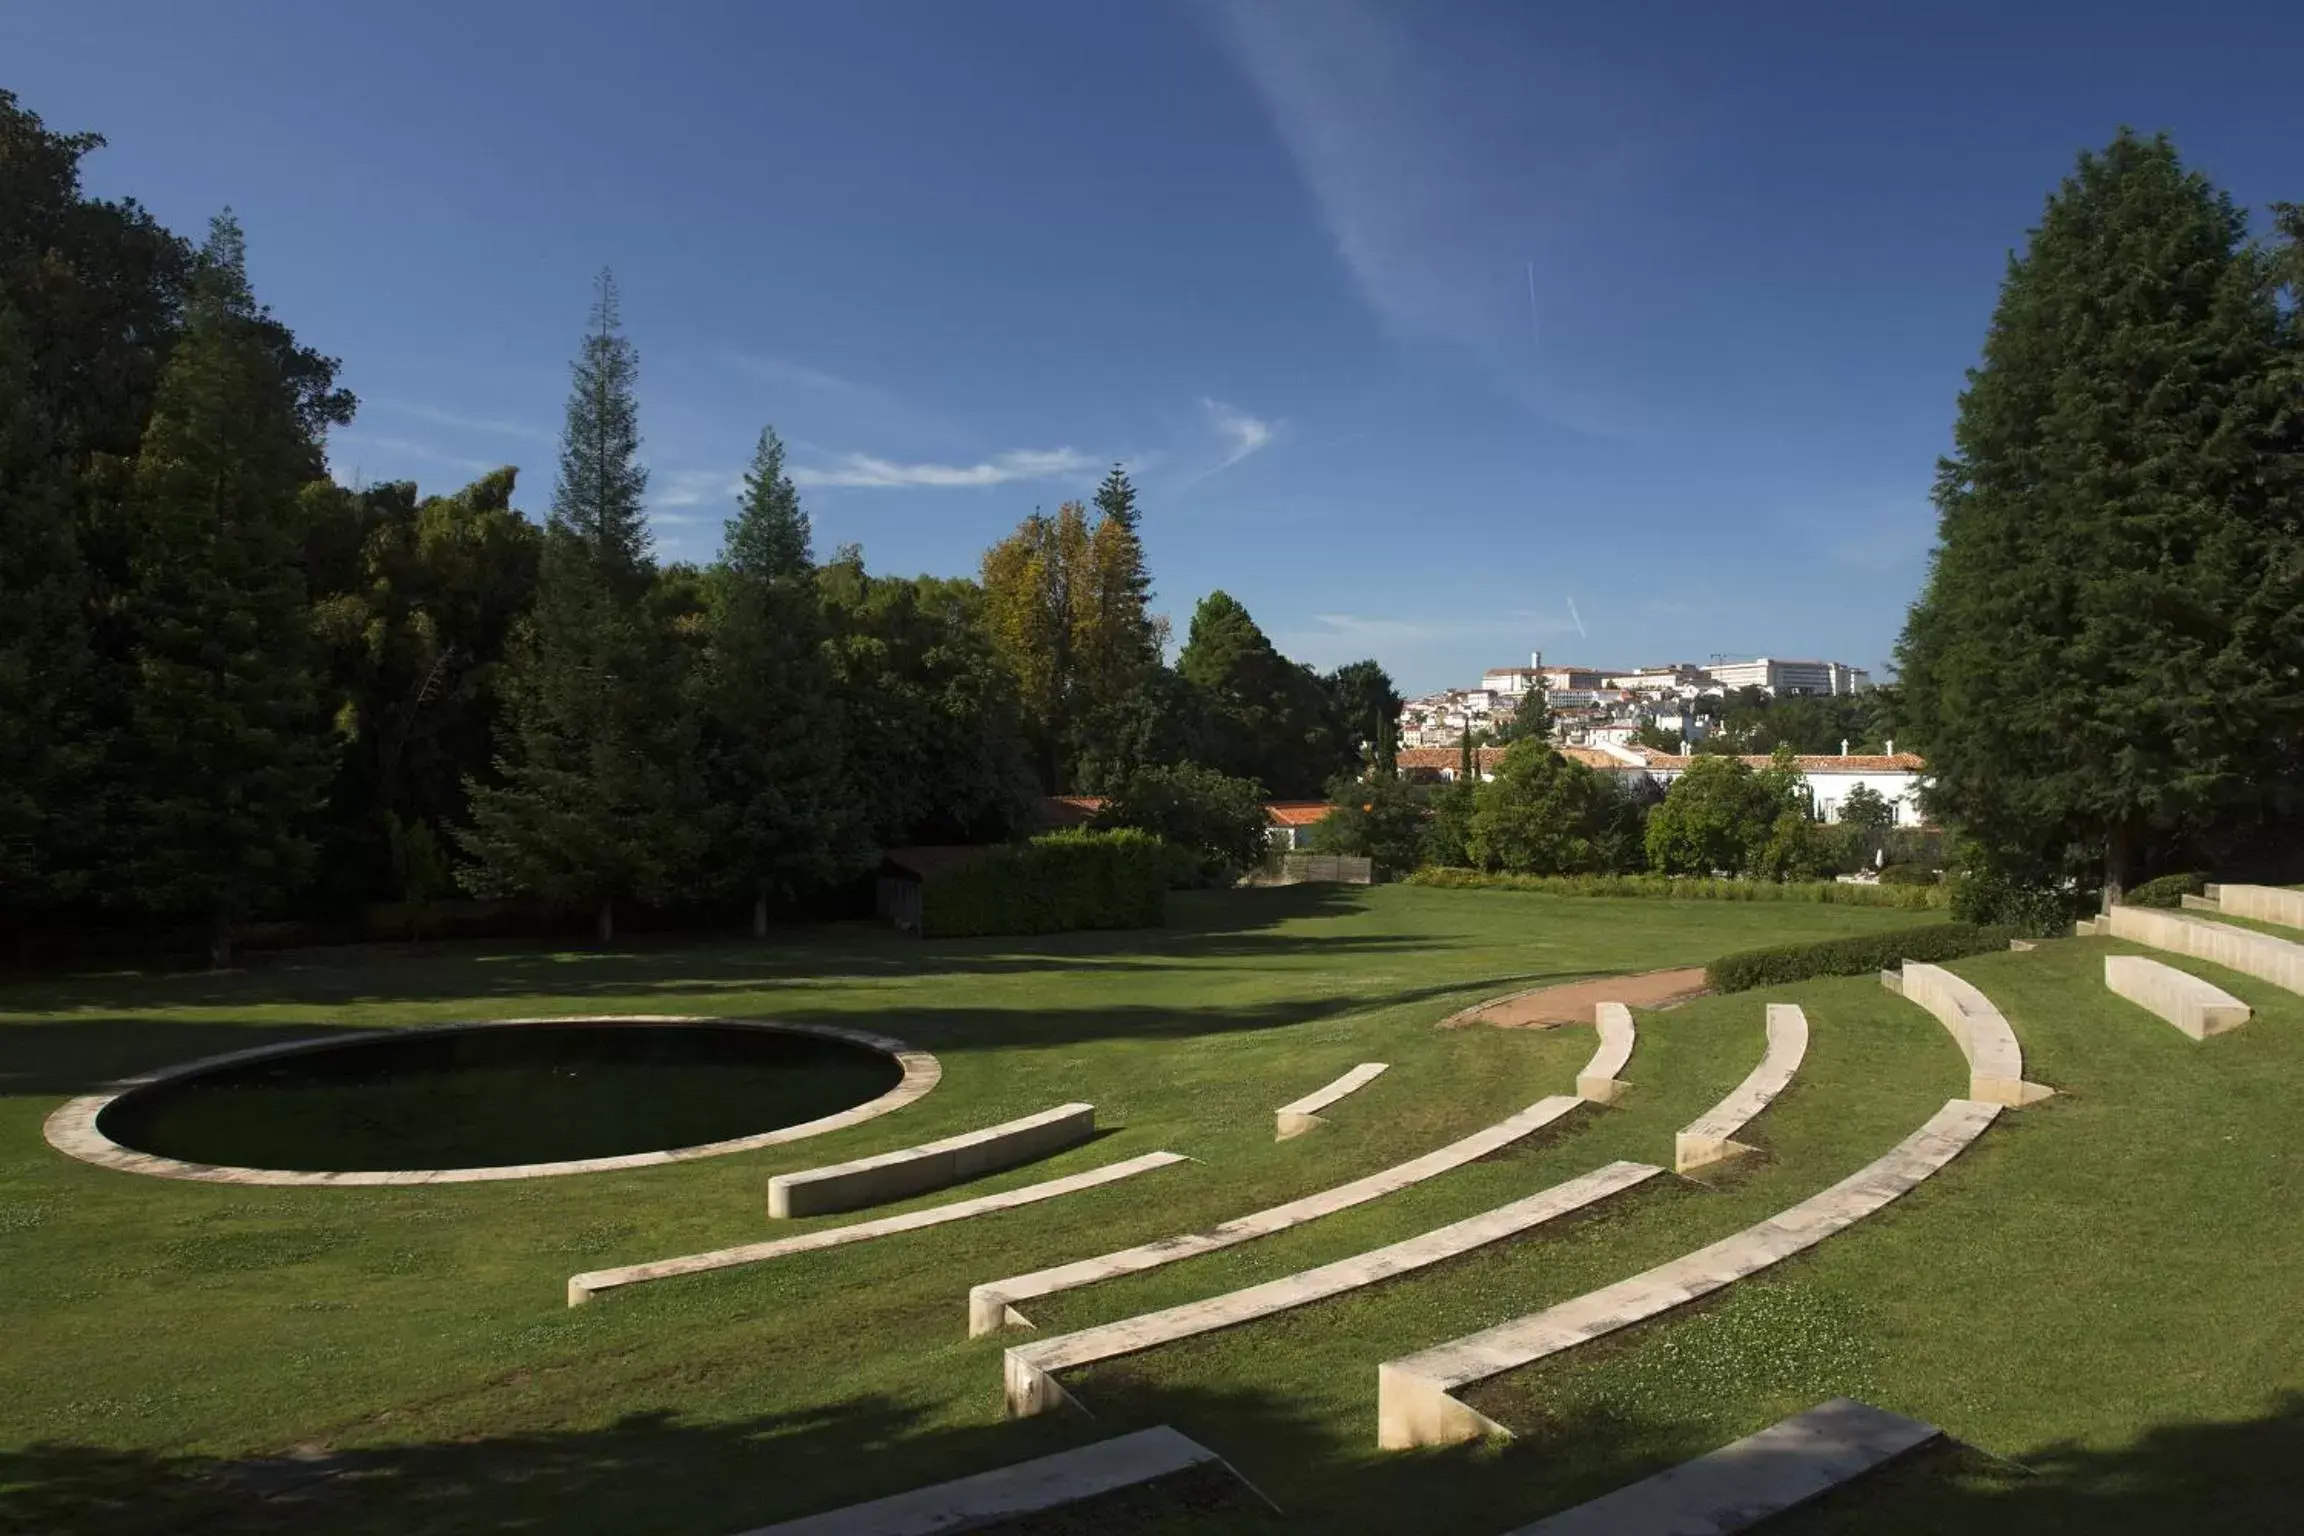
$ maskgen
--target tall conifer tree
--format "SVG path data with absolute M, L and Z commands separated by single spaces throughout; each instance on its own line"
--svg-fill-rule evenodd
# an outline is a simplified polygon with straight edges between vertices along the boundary
M 844 763 L 843 736 L 824 650 L 827 627 L 815 575 L 809 521 L 785 468 L 783 445 L 772 429 L 763 429 L 712 579 L 711 639 L 705 665 L 706 762 L 712 803 L 712 863 L 719 884 L 753 900 L 755 934 L 766 932 L 769 903 L 833 881 L 860 865 L 868 852 L 864 817 L 852 801 Z
M 212 920 L 212 959 L 227 963 L 233 921 L 290 894 L 305 878 L 313 850 L 309 834 L 329 768 L 311 669 L 299 490 L 322 472 L 321 453 L 299 416 L 294 388 L 282 372 L 247 284 L 241 231 L 228 213 L 216 219 L 202 256 L 185 327 L 161 379 L 134 471 L 125 538 L 129 584 L 120 606 L 129 635 L 127 728 L 112 761 L 123 840 L 114 879 L 118 897 L 158 911 L 203 911 Z
M 662 903 L 683 894 L 701 836 L 692 720 L 683 703 L 682 651 L 649 600 L 657 575 L 644 509 L 646 471 L 638 460 L 637 351 L 622 333 L 614 278 L 603 271 L 573 377 L 552 504 L 544 536 L 534 611 L 511 659 L 504 684 L 510 740 L 499 762 L 501 785 L 469 784 L 473 823 L 457 835 L 477 864 L 463 873 L 466 884 L 481 895 L 528 894 L 593 908 L 601 942 L 613 940 L 615 901 L 626 896 Z
M 2265 773 L 2267 746 L 2304 732 L 2304 582 L 2294 498 L 2283 491 L 2274 436 L 2281 392 L 2280 321 L 2269 260 L 2247 242 L 2244 214 L 2161 139 L 2125 134 L 2088 156 L 2050 200 L 2025 252 L 2011 259 L 1981 360 L 1960 400 L 1955 452 L 1939 469 L 1940 547 L 1898 649 L 1909 741 L 1930 759 L 1932 808 L 1969 832 L 2010 875 L 2041 880 L 2100 870 L 2108 895 L 2122 890 L 2146 863 L 2211 833 L 2220 822 L 2272 811 L 2287 776 Z

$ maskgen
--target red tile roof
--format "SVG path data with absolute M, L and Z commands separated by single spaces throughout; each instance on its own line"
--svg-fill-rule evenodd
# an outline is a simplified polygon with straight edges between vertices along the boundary
M 1327 817 L 1333 808 L 1329 803 L 1320 801 L 1292 801 L 1288 802 L 1266 802 L 1265 809 L 1268 820 L 1274 825 L 1288 827 L 1307 826 L 1316 824 Z
M 1106 803 L 1102 796 L 1041 796 L 1035 808 L 1035 824 L 1043 830 L 1052 830 L 1087 826 Z

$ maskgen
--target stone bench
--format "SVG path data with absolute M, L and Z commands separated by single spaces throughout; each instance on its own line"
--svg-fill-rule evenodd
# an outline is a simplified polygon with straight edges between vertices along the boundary
M 1955 1098 L 1896 1148 L 1843 1181 L 1753 1227 L 1648 1271 L 1541 1311 L 1379 1366 L 1378 1373 L 1378 1444 L 1385 1450 L 1460 1443 L 1486 1436 L 1509 1437 L 1509 1431 L 1456 1398 L 1462 1389 L 1676 1309 L 1805 1250 L 1886 1206 L 1938 1171 L 1982 1134 L 2002 1108 L 1993 1103 Z
M 1076 1103 L 938 1141 L 839 1164 L 772 1177 L 768 1186 L 768 1210 L 771 1218 L 803 1217 L 834 1212 L 910 1197 L 1043 1157 L 1088 1140 L 1095 1132 L 1093 1105 Z
M 1675 1171 L 1681 1173 L 1752 1150 L 1732 1138 L 1790 1084 L 1805 1055 L 1809 1034 L 1804 1012 L 1796 1005 L 1768 1004 L 1765 1011 L 1766 1046 L 1762 1060 L 1750 1074 L 1718 1104 L 1675 1135 Z
M 2227 885 L 2210 886 L 2209 909 L 2224 914 L 2304 929 L 2304 891 L 2258 885 Z
M 2021 1048 L 2006 1018 L 1975 985 L 1939 966 L 1906 961 L 1901 972 L 1901 995 L 1929 1011 L 1950 1033 L 1968 1061 L 1971 1073 L 1969 1098 L 2019 1108 L 2053 1095 L 2053 1089 L 2024 1081 Z
M 2252 1015 L 2246 1003 L 2206 981 L 2142 955 L 2107 955 L 2104 967 L 2104 983 L 2110 991 L 2155 1013 L 2195 1041 L 2242 1026 Z
M 2118 905 L 2095 921 L 2095 932 L 2221 965 L 2293 992 L 2304 994 L 2304 944 L 2253 930 L 2164 910 Z M 2227 886 L 2219 889 L 2227 893 L 2236 888 Z
M 1942 1437 L 1937 1427 L 1846 1398 L 1833 1399 L 1726 1446 L 1552 1517 L 1518 1528 L 1506 1536 L 1725 1536 L 1746 1530 Z
M 742 1536 L 940 1536 L 1053 1509 L 1208 1464 L 1225 1465 L 1218 1455 L 1167 1426 L 1157 1426 L 1112 1439 L 917 1490 L 747 1532 Z
M 1318 1113 L 1358 1090 L 1388 1069 L 1388 1063 L 1374 1062 L 1359 1064 L 1327 1086 L 1276 1110 L 1276 1140 L 1286 1140 L 1302 1134 L 1323 1123 Z
M 1190 1159 L 1171 1151 L 1155 1151 L 1099 1168 L 1002 1192 L 888 1217 L 784 1238 L 575 1275 L 567 1281 L 567 1305 L 578 1306 L 605 1292 L 644 1283 L 754 1263 L 940 1225 L 1015 1208 L 1093 1188 Z
M 1603 1002 L 1595 1005 L 1595 1021 L 1600 1040 L 1599 1047 L 1577 1079 L 1578 1096 L 1590 1102 L 1606 1104 L 1615 1102 L 1628 1085 L 1617 1077 L 1629 1060 L 1635 1045 L 1636 1031 L 1629 1007 L 1621 1003 Z
M 1282 1231 L 1403 1189 L 1489 1155 L 1560 1120 L 1585 1101 L 1555 1095 L 1451 1144 L 1347 1183 L 1199 1231 L 1156 1240 L 1133 1248 L 972 1287 L 969 1299 L 969 1332 L 972 1337 L 1031 1324 L 1016 1308 L 1016 1303 L 1080 1288 L 1127 1274 L 1137 1273 Z
M 1059 1372 L 1131 1354 L 1204 1333 L 1236 1326 L 1417 1270 L 1526 1231 L 1636 1185 L 1661 1172 L 1656 1166 L 1619 1162 L 1483 1214 L 1340 1261 L 1227 1294 L 1008 1349 L 1004 1361 L 1005 1396 L 1010 1416 L 1025 1417 L 1047 1411 L 1070 1401 L 1055 1378 Z

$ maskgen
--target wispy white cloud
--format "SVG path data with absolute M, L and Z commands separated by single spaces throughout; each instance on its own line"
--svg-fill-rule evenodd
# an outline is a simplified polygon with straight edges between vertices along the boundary
M 389 400 L 363 402 L 373 409 L 458 430 L 484 433 L 549 444 L 558 441 L 555 433 L 542 428 L 499 419 L 468 415 L 424 404 Z
M 788 359 L 731 351 L 725 356 L 729 366 L 762 382 L 820 393 L 870 401 L 882 405 L 895 405 L 895 397 L 879 387 Z
M 812 487 L 899 488 L 989 487 L 1022 480 L 1042 479 L 1080 473 L 1095 467 L 1098 461 L 1067 447 L 1048 450 L 1014 450 L 972 465 L 900 462 L 860 453 L 849 453 L 830 466 L 797 466 L 790 474 L 796 485 Z
M 1596 369 L 1578 366 L 1571 342 L 1546 325 L 1541 365 L 1535 348 L 1540 289 L 1545 310 L 1569 309 L 1546 253 L 1601 218 L 1608 197 L 1643 159 L 1671 107 L 1640 96 L 1587 59 L 1573 57 L 1547 39 L 1535 8 L 1514 7 L 1437 22 L 1420 7 L 1363 0 L 1208 0 L 1203 8 L 1223 49 L 1258 97 L 1297 169 L 1348 276 L 1382 326 L 1397 337 L 1451 342 L 1478 355 L 1510 395 L 1537 414 L 1576 431 L 1620 436 L 1639 413 L 1597 397 Z
M 651 508 L 673 508 L 732 503 L 742 491 L 743 477 L 740 472 L 723 469 L 680 469 L 667 472 L 655 478 L 650 502 Z
M 1275 423 L 1260 419 L 1212 398 L 1204 398 L 1202 403 L 1214 428 L 1227 445 L 1226 456 L 1205 474 L 1213 474 L 1234 466 L 1270 444 L 1277 430 Z
M 483 475 L 501 467 L 504 461 L 478 459 L 441 452 L 424 443 L 396 436 L 379 436 L 338 430 L 330 434 L 330 446 L 347 445 L 357 448 L 368 448 L 416 461 Z

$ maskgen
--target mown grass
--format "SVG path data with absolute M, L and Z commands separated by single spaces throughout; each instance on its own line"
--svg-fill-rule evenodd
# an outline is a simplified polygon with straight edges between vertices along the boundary
M 1940 1457 L 1802 1518 L 1821 1530 L 2032 1528 L 2157 1531 L 2204 1450 L 2294 1434 L 2304 1335 L 2282 1297 L 2304 1249 L 2288 1132 L 2304 1081 L 2304 1001 L 2219 973 L 2261 1012 L 2246 1030 L 2199 1045 L 2101 989 L 2102 939 L 1956 963 L 2007 1009 L 2054 1101 L 2007 1116 L 1940 1178 L 1865 1225 L 1709 1305 L 1490 1385 L 1479 1402 L 1522 1433 L 1512 1445 L 1392 1457 L 1373 1450 L 1376 1363 L 1631 1273 L 1781 1209 L 1872 1159 L 1964 1086 L 1963 1065 L 1941 1028 L 1867 979 L 1807 982 L 1645 1015 L 1623 1107 L 1585 1110 L 1531 1145 L 1295 1232 L 1028 1307 L 1044 1333 L 1209 1294 L 1420 1232 L 1623 1156 L 1668 1164 L 1672 1132 L 1740 1078 L 1758 1056 L 1763 1001 L 1802 1002 L 1814 1029 L 1801 1081 L 1751 1129 L 1766 1151 L 1696 1183 L 1666 1177 L 1579 1218 L 1394 1284 L 1068 1377 L 1097 1417 L 1001 1421 L 997 1340 L 964 1338 L 968 1285 L 1237 1215 L 1396 1162 L 1568 1086 L 1591 1034 L 1430 1028 L 1467 1001 L 1546 980 L 1695 963 L 1754 944 L 1873 931 L 1910 918 L 1839 906 L 1702 904 L 1381 887 L 1196 897 L 1168 933 L 922 946 L 847 930 L 750 945 L 591 956 L 464 951 L 390 962 L 319 960 L 227 977 L 90 977 L 0 991 L 0 1524 L 70 1533 L 287 1528 L 731 1532 L 1164 1421 L 1216 1448 L 1288 1513 L 1190 1481 L 1020 1530 L 1500 1531 L 1844 1391 L 1926 1418 L 2038 1475 Z M 568 1011 L 742 1013 L 863 1024 L 937 1049 L 946 1083 L 900 1116 L 792 1148 L 628 1175 L 409 1190 L 253 1190 L 166 1183 L 71 1164 L 39 1142 L 38 1120 L 64 1096 L 122 1071 L 331 1026 Z M 1163 1146 L 1200 1160 L 1066 1202 L 562 1308 L 567 1273 L 761 1237 L 765 1175 L 968 1128 L 1074 1097 L 1095 1101 L 1111 1135 L 975 1188 L 1010 1187 Z M 2182 1529 L 2268 1530 L 2304 1491 L 2304 1460 L 2263 1454 L 2240 1498 Z M 1394 1066 L 1309 1137 L 1272 1143 L 1271 1108 L 1369 1058 Z

